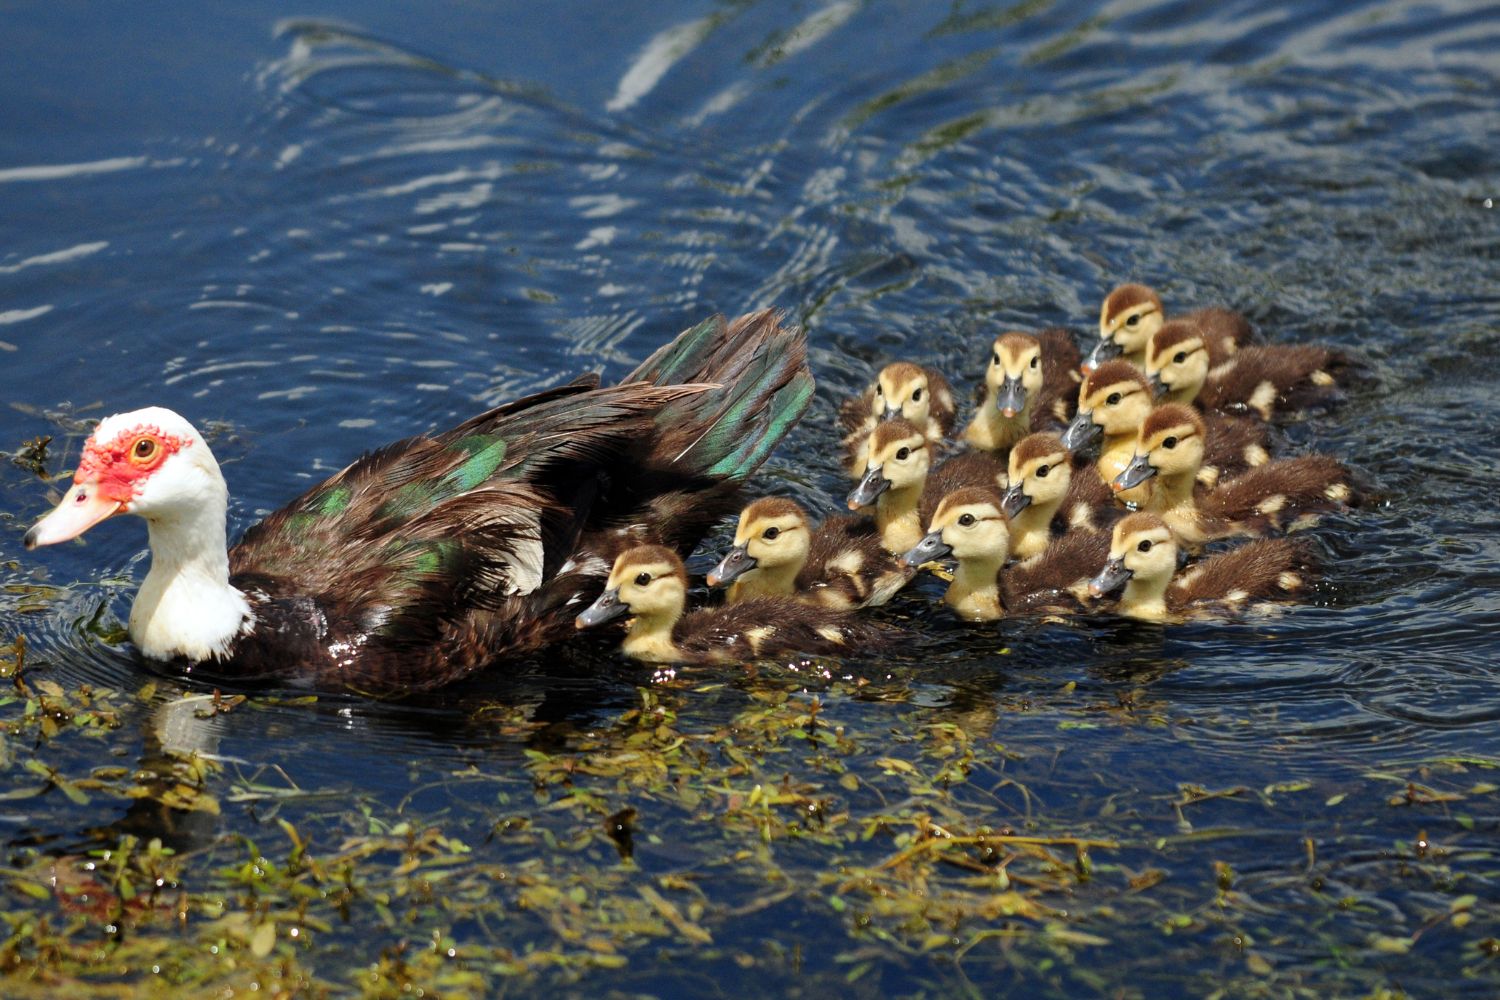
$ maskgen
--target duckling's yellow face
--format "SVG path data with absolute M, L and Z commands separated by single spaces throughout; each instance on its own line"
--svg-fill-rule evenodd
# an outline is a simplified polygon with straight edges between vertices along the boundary
M 876 416 L 882 419 L 889 419 L 898 416 L 920 427 L 925 425 L 930 415 L 932 389 L 926 372 L 920 366 L 899 362 L 887 366 L 880 372 L 877 380 L 874 407 Z
M 1159 298 L 1149 289 L 1139 285 L 1126 285 L 1116 289 L 1106 298 L 1101 309 L 1100 324 L 1100 338 L 1114 341 L 1124 352 L 1132 354 L 1142 352 L 1151 338 L 1164 322 L 1163 308 Z
M 1195 475 L 1201 465 L 1205 448 L 1203 426 L 1196 421 L 1182 420 L 1158 427 L 1156 420 L 1142 426 L 1136 448 L 1136 455 L 1144 457 L 1158 475 L 1171 475 L 1185 473 Z
M 1091 377 L 1080 389 L 1079 412 L 1090 412 L 1092 421 L 1108 435 L 1115 436 L 1135 433 L 1152 408 L 1151 394 L 1144 380 L 1134 377 L 1110 381 L 1095 379 Z
M 737 528 L 734 542 L 736 547 L 743 547 L 756 566 L 763 569 L 790 564 L 805 563 L 810 547 L 811 533 L 807 520 L 798 513 L 758 514 L 752 506 L 743 513 Z
M 625 605 L 630 615 L 636 617 L 675 616 L 681 613 L 686 600 L 686 581 L 679 566 L 664 559 L 641 558 L 627 551 L 616 560 L 606 586 L 606 592 L 617 591 L 619 603 Z
M 1153 581 L 1171 577 L 1177 569 L 1177 545 L 1171 532 L 1165 524 L 1154 518 L 1149 525 L 1141 526 L 1133 519 L 1127 518 L 1116 525 L 1112 536 L 1111 561 L 1119 561 L 1130 574 L 1130 578 L 1141 581 Z
M 1170 393 L 1196 392 L 1206 380 L 1210 366 L 1208 349 L 1202 336 L 1194 336 L 1171 343 L 1158 343 L 1158 338 L 1153 338 L 1148 348 L 1146 362 L 1146 371 L 1149 379 L 1161 386 L 1162 391 Z
M 1008 333 L 997 338 L 992 346 L 991 360 L 986 372 L 986 381 L 991 396 L 1007 418 L 1016 415 L 1024 405 L 1027 397 L 1042 390 L 1044 378 L 1041 363 L 1041 345 L 1035 338 L 1024 334 Z
M 1018 484 L 1030 504 L 1044 505 L 1065 495 L 1071 483 L 1071 469 L 1068 452 L 1061 448 L 1045 454 L 1022 455 L 1022 449 L 1014 448 L 1009 456 L 1009 481 L 1013 487 Z
M 900 489 L 923 485 L 930 467 L 930 455 L 925 436 L 916 434 L 892 435 L 888 439 L 878 434 L 872 441 L 865 474 L 877 469 L 883 477 L 890 482 L 890 489 Z
M 994 559 L 1004 560 L 1009 551 L 1009 525 L 997 503 L 990 500 L 976 501 L 961 493 L 945 498 L 936 511 L 929 527 L 929 534 L 938 533 L 943 544 L 951 549 L 952 555 L 959 560 Z

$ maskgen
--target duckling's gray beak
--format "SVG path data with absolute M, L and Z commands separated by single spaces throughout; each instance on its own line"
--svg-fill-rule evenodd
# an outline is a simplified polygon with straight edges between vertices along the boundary
M 887 404 L 879 415 L 878 422 L 883 422 L 895 419 L 902 416 L 902 411 L 899 405 L 891 405 Z
M 1167 393 L 1168 388 L 1161 379 L 1159 373 L 1152 373 L 1148 375 L 1148 382 L 1154 398 L 1159 399 Z
M 1017 415 L 1024 408 L 1026 397 L 1026 390 L 1018 377 L 1006 376 L 998 388 L 995 400 L 995 405 L 1005 417 L 1011 418 Z
M 923 537 L 919 543 L 902 555 L 903 561 L 908 566 L 915 567 L 944 558 L 950 554 L 952 550 L 951 546 L 943 542 L 941 530 L 934 530 Z
M 881 467 L 875 467 L 867 470 L 860 482 L 848 495 L 847 502 L 849 510 L 857 510 L 874 505 L 878 499 L 891 485 L 891 481 L 882 475 Z
M 1079 411 L 1066 429 L 1062 437 L 1062 445 L 1075 455 L 1085 455 L 1091 453 L 1102 437 L 1102 429 L 1092 421 L 1092 411 Z
M 747 544 L 740 544 L 731 548 L 707 576 L 706 581 L 710 587 L 716 587 L 730 583 L 745 573 L 756 568 L 757 560 L 748 554 Z
M 1122 347 L 1110 339 L 1101 339 L 1090 352 L 1080 366 L 1085 373 L 1090 373 L 1105 362 L 1122 355 L 1123 351 Z
M 1113 592 L 1127 582 L 1132 575 L 1132 571 L 1125 567 L 1123 557 L 1109 559 L 1101 571 L 1091 579 L 1088 585 L 1088 591 L 1091 597 L 1098 597 Z
M 1113 491 L 1120 492 L 1138 486 L 1157 474 L 1157 470 L 1150 464 L 1148 456 L 1137 453 L 1133 456 L 1131 461 L 1115 478 L 1111 484 Z
M 604 591 L 594 603 L 575 619 L 575 628 L 583 629 L 599 625 L 628 613 L 629 605 L 619 600 L 619 588 L 611 588 Z
M 1012 519 L 1023 510 L 1031 504 L 1031 498 L 1024 492 L 1022 483 L 1018 482 L 1009 487 L 1002 498 L 1002 511 L 1008 519 Z

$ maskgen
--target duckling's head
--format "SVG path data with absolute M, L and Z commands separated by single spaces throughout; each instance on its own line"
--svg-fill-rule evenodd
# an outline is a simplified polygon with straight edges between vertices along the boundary
M 777 497 L 768 497 L 756 501 L 743 509 L 738 523 L 733 546 L 707 577 L 709 586 L 721 586 L 754 569 L 769 569 L 790 565 L 800 568 L 807 558 L 812 534 L 808 519 L 800 506 L 791 500 Z
M 1007 418 L 1015 417 L 1024 409 L 1029 394 L 1034 394 L 1042 389 L 1044 378 L 1041 362 L 1041 345 L 1037 338 L 1023 333 L 1004 333 L 993 342 L 991 361 L 986 373 L 986 383 L 995 406 Z
M 1177 543 L 1169 527 L 1159 516 L 1151 513 L 1134 513 L 1119 521 L 1113 530 L 1109 560 L 1101 571 L 1089 583 L 1089 593 L 1095 597 L 1112 592 L 1131 580 L 1154 581 L 1170 577 L 1176 571 L 1178 559 Z
M 874 415 L 883 421 L 899 417 L 919 426 L 925 426 L 930 414 L 933 389 L 926 370 L 919 366 L 908 362 L 895 362 L 882 369 L 877 378 L 873 408 Z
M 1162 325 L 1149 341 L 1146 354 L 1146 372 L 1155 395 L 1182 394 L 1190 398 L 1196 395 L 1206 379 L 1210 368 L 1209 355 L 1204 335 L 1197 325 L 1185 320 L 1173 320 Z
M 927 535 L 902 557 L 906 564 L 916 566 L 951 555 L 960 561 L 982 559 L 1004 561 L 1009 551 L 1009 524 L 1002 510 L 1002 499 L 996 491 L 987 487 L 967 487 L 955 491 L 944 497 L 933 516 Z
M 603 592 L 597 600 L 576 619 L 576 628 L 587 628 L 624 615 L 635 617 L 665 617 L 675 620 L 681 613 L 686 601 L 687 577 L 682 561 L 673 550 L 662 546 L 649 545 L 631 548 L 620 554 L 615 561 Z
M 1043 505 L 1053 501 L 1060 501 L 1070 487 L 1072 470 L 1070 453 L 1058 435 L 1051 433 L 1035 433 L 1019 441 L 1009 455 L 1009 488 L 1003 497 L 1003 510 L 1007 517 L 1014 517 L 1031 504 Z
M 1100 335 L 1102 340 L 1112 342 L 1125 354 L 1142 352 L 1150 338 L 1162 325 L 1164 318 L 1162 302 L 1154 290 L 1143 284 L 1122 284 L 1112 290 L 1103 302 L 1100 318 Z
M 900 417 L 878 424 L 870 439 L 864 477 L 847 498 L 850 510 L 872 506 L 886 490 L 920 487 L 925 481 L 930 465 L 930 452 L 925 434 L 914 425 Z
M 1153 410 L 1141 425 L 1133 459 L 1112 482 L 1112 488 L 1117 492 L 1132 488 L 1154 476 L 1196 475 L 1201 465 L 1205 447 L 1206 428 L 1201 416 L 1190 406 L 1182 404 L 1165 404 Z
M 1062 438 L 1064 445 L 1074 453 L 1086 450 L 1103 434 L 1114 436 L 1134 433 L 1151 409 L 1151 392 L 1145 375 L 1134 365 L 1121 358 L 1102 364 L 1088 375 L 1080 387 L 1078 412 Z

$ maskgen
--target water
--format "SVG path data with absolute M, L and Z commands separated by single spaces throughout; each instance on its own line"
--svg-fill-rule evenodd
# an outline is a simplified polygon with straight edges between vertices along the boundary
M 1267 620 L 1152 629 L 1095 621 L 962 627 L 930 607 L 931 585 L 886 616 L 919 624 L 907 645 L 828 667 L 694 671 L 656 679 L 585 642 L 407 706 L 258 699 L 212 718 L 173 681 L 145 676 L 117 635 L 145 560 L 139 524 L 106 525 L 81 545 L 25 554 L 20 535 L 49 505 L 49 488 L 17 463 L 0 463 L 0 640 L 25 635 L 35 678 L 116 690 L 117 729 L 0 745 L 9 788 L 37 786 L 22 757 L 100 784 L 87 807 L 54 790 L 0 808 L 9 866 L 157 835 L 180 852 L 185 892 L 219 892 L 216 871 L 245 860 L 244 836 L 285 857 L 285 818 L 328 855 L 403 820 L 463 841 L 472 852 L 423 900 L 395 873 L 392 923 L 366 899 L 291 938 L 284 908 L 276 944 L 338 993 L 403 940 L 418 983 L 460 970 L 495 990 L 523 965 L 528 989 L 673 995 L 727 993 L 1229 995 L 1495 995 L 1500 697 L 1495 696 L 1497 413 L 1485 363 L 1497 348 L 1500 11 L 1459 3 L 720 4 L 673 2 L 564 5 L 324 5 L 315 21 L 263 4 L 141 12 L 63 3 L 11 12 L 0 143 L 0 352 L 7 380 L 0 450 L 50 434 L 49 472 L 72 468 L 84 419 L 158 402 L 206 427 L 230 484 L 232 536 L 365 449 L 594 368 L 614 377 L 702 316 L 777 304 L 808 329 L 819 397 L 760 481 L 828 511 L 845 488 L 829 449 L 835 406 L 891 357 L 923 359 L 972 386 L 995 331 L 1061 323 L 1090 328 L 1105 290 L 1126 277 L 1153 282 L 1173 304 L 1230 303 L 1278 340 L 1334 343 L 1368 358 L 1374 378 L 1337 413 L 1288 426 L 1285 447 L 1340 455 L 1368 486 L 1369 502 L 1312 533 L 1325 570 L 1314 601 Z M 986 909 L 1004 896 L 993 871 L 902 859 L 920 815 L 961 834 L 996 830 L 1097 839 L 1087 879 L 1070 848 L 1010 865 L 1038 913 Z M 223 763 L 206 785 L 219 815 L 133 806 L 104 763 L 168 774 L 194 749 Z M 624 862 L 601 821 L 635 807 L 634 856 Z M 822 745 L 795 721 L 815 700 L 844 742 Z M 240 944 L 241 967 L 213 973 L 237 989 L 266 972 Z M 789 789 L 785 803 L 746 805 L 755 785 Z M 452 946 L 456 956 L 429 969 L 414 956 Z M 648 750 L 639 767 L 597 763 Z M 215 928 L 195 914 L 187 942 Z

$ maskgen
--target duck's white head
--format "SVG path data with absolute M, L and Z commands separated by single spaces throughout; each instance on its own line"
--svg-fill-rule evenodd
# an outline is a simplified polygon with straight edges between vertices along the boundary
M 161 407 L 149 407 L 105 418 L 85 443 L 72 485 L 56 508 L 30 529 L 24 539 L 27 548 L 54 544 L 77 537 L 98 523 L 118 513 L 134 513 L 154 522 L 167 522 L 224 509 L 227 491 L 216 460 L 196 429 L 177 413 Z

